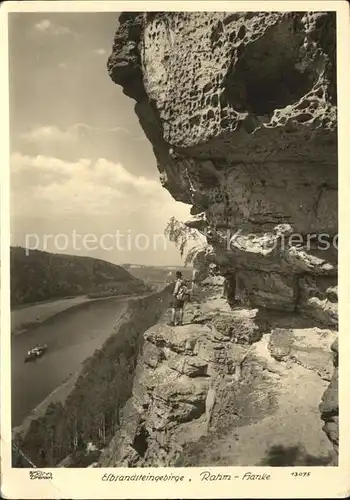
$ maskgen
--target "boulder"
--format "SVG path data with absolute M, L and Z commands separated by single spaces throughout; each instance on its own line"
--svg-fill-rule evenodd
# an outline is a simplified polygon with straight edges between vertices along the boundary
M 293 332 L 288 329 L 276 328 L 272 333 L 270 339 L 268 347 L 272 357 L 278 361 L 287 361 L 289 358 L 292 351 L 293 341 Z
M 178 371 L 179 373 L 187 375 L 189 377 L 193 377 L 204 376 L 207 374 L 208 364 L 209 363 L 197 356 L 185 356 L 177 355 L 169 361 L 169 366 L 174 370 Z
M 328 387 L 324 393 L 322 399 L 319 409 L 321 413 L 321 419 L 325 422 L 323 428 L 329 439 L 333 445 L 335 451 L 338 455 L 339 449 L 339 409 L 338 386 L 338 338 L 333 343 L 331 347 L 333 354 L 334 371 L 332 378 Z
M 164 324 L 160 324 L 148 329 L 144 336 L 144 339 L 154 345 L 160 348 L 167 347 L 178 353 L 189 353 L 193 352 L 194 347 L 198 339 L 199 338 L 204 335 L 210 333 L 210 329 L 204 325 L 188 325 L 173 327 Z

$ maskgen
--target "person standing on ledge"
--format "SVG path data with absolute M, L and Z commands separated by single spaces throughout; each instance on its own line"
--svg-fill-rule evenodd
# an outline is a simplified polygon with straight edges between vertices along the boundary
M 168 326 L 181 326 L 183 322 L 184 308 L 185 303 L 188 298 L 189 292 L 187 287 L 183 279 L 181 271 L 176 271 L 176 279 L 173 293 L 172 308 L 172 313 L 171 320 Z M 176 316 L 179 312 L 179 321 L 180 322 L 176 323 Z

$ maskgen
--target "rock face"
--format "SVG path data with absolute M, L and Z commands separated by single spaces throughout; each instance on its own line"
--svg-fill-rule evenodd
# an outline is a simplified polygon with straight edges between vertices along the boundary
M 279 311 L 283 314 L 309 318 L 309 327 L 337 329 L 337 115 L 335 37 L 335 13 L 304 13 L 153 12 L 121 14 L 108 69 L 111 79 L 123 87 L 124 93 L 136 100 L 135 111 L 153 148 L 162 183 L 175 199 L 192 205 L 193 220 L 187 223 L 207 236 L 211 261 L 217 264 L 230 285 L 228 289 L 239 298 L 244 307 Z M 169 419 L 187 419 L 186 415 L 200 411 L 205 393 L 205 362 L 199 353 L 192 366 L 186 359 L 181 377 L 187 377 L 197 398 L 190 407 L 181 407 L 182 386 L 176 389 L 178 410 L 168 409 Z M 279 331 L 271 341 L 271 353 L 283 360 L 290 356 L 289 332 Z M 173 350 L 175 343 L 168 347 L 170 332 L 163 332 L 162 348 Z M 149 340 L 153 354 L 150 359 L 158 359 L 155 350 L 160 348 L 157 341 Z M 286 337 L 283 347 L 273 340 Z M 241 338 L 252 340 L 250 331 Z M 183 360 L 170 362 L 179 367 Z
M 186 306 L 184 327 L 170 327 L 163 321 L 145 331 L 142 352 L 139 357 L 134 381 L 132 397 L 126 405 L 121 416 L 120 429 L 99 459 L 99 467 L 179 466 L 197 456 L 198 465 L 215 465 L 220 455 L 209 460 L 202 456 L 214 445 L 221 449 L 220 436 L 227 435 L 227 440 L 232 440 L 238 425 L 251 425 L 251 422 L 271 420 L 261 431 L 265 445 L 247 465 L 262 465 L 264 456 L 273 452 L 274 446 L 281 445 L 281 436 L 275 431 L 278 427 L 285 443 L 297 443 L 292 434 L 296 432 L 298 442 L 309 441 L 325 459 L 330 450 L 322 441 L 321 420 L 318 425 L 314 414 L 326 384 L 319 376 L 329 382 L 332 376 L 332 358 L 329 347 L 335 332 L 310 328 L 302 329 L 300 324 L 292 324 L 293 328 L 273 328 L 272 322 L 266 319 L 259 309 L 238 307 L 231 310 L 218 295 L 214 283 L 210 292 L 198 302 L 194 300 Z M 242 454 L 237 458 L 229 454 L 226 461 L 232 465 L 242 465 L 241 460 L 249 460 Z M 305 458 L 300 457 L 300 465 L 309 463 L 307 457 L 315 454 L 311 446 Z M 248 440 L 254 441 L 260 431 L 252 426 Z M 316 402 L 310 405 L 308 391 L 317 391 Z M 280 393 L 290 393 L 287 404 L 280 401 Z M 302 395 L 295 386 L 295 380 L 306 388 Z M 296 398 L 308 408 L 301 407 Z M 190 446 L 197 446 L 194 452 Z M 270 337 L 269 343 L 263 338 Z M 301 420 L 295 417 L 302 414 Z
M 124 92 L 136 100 L 135 110 L 146 134 L 153 146 L 162 182 L 175 199 L 192 204 L 192 214 L 205 213 L 200 229 L 208 233 L 208 242 L 213 245 L 217 262 L 227 276 L 237 271 L 237 278 L 250 304 L 291 311 L 297 308 L 328 325 L 336 325 L 337 250 L 333 244 L 337 234 L 337 154 L 335 60 L 335 18 L 333 14 L 313 13 L 132 13 L 122 14 L 108 68 L 112 80 L 123 86 Z
M 182 446 L 188 442 L 206 435 L 213 415 L 213 410 L 216 397 L 229 384 L 233 385 L 244 378 L 242 373 L 244 364 L 249 357 L 251 343 L 262 336 L 265 324 L 257 322 L 257 310 L 241 310 L 237 312 L 226 311 L 225 316 L 213 309 L 204 313 L 203 324 L 190 323 L 180 327 L 172 327 L 165 324 L 158 324 L 145 331 L 143 351 L 140 357 L 133 388 L 133 396 L 126 407 L 123 415 L 122 430 L 116 437 L 115 441 L 101 459 L 101 466 L 116 464 L 120 466 L 175 466 L 181 454 Z M 254 331 L 254 338 L 240 336 L 241 331 Z M 187 310 L 186 320 L 191 313 L 192 304 Z M 207 301 L 209 309 L 213 301 Z
M 323 396 L 320 408 L 322 420 L 325 422 L 324 426 L 324 430 L 332 443 L 337 453 L 339 449 L 339 414 L 338 391 L 338 339 L 336 339 L 331 347 L 334 355 L 333 359 L 334 367 L 333 375 L 329 386 Z

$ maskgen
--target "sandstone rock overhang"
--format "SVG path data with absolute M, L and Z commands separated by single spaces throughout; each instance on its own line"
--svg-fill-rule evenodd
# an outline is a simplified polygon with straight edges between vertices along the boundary
M 283 161 L 289 164 L 279 170 L 296 170 L 296 165 L 303 163 L 304 175 L 300 180 L 301 186 L 311 179 L 306 173 L 316 168 L 325 188 L 334 189 L 337 165 L 336 102 L 336 65 L 335 14 L 318 12 L 270 12 L 243 13 L 213 12 L 162 12 L 142 13 L 134 12 L 121 14 L 108 69 L 112 80 L 123 87 L 125 94 L 137 100 L 136 110 L 146 134 L 153 144 L 160 171 L 168 175 L 166 186 L 176 199 L 191 202 L 190 185 L 184 174 L 184 161 L 179 161 L 178 155 L 208 162 L 197 172 L 205 185 L 205 179 L 214 180 L 229 165 L 242 164 L 255 165 L 257 177 L 268 178 L 275 173 L 279 178 L 278 167 L 269 170 L 265 162 L 277 164 Z M 196 169 L 196 165 L 188 165 L 190 170 Z
M 175 199 L 192 205 L 191 212 L 194 216 L 202 216 L 199 230 L 205 233 L 223 273 L 227 275 L 240 268 L 240 288 L 247 289 L 251 304 L 291 311 L 302 301 L 301 308 L 331 325 L 336 324 L 334 299 L 337 271 L 337 249 L 334 244 L 338 230 L 336 47 L 335 12 L 134 12 L 121 14 L 108 67 L 112 80 L 123 87 L 124 93 L 136 100 L 135 110 L 146 135 L 152 144 L 162 184 Z M 322 234 L 327 241 L 321 249 L 318 240 Z M 289 236 L 296 233 L 299 239 L 290 243 Z M 239 229 L 240 235 L 232 241 L 232 235 Z M 252 281 L 252 271 L 261 274 Z
M 210 258 L 226 278 L 230 289 L 248 309 L 257 308 L 270 318 L 276 316 L 289 329 L 294 319 L 306 321 L 305 328 L 324 327 L 337 328 L 337 271 L 338 191 L 336 47 L 336 14 L 331 12 L 130 12 L 120 15 L 112 53 L 108 61 L 108 71 L 112 80 L 123 87 L 124 93 L 136 101 L 135 111 L 155 154 L 162 184 L 176 200 L 190 204 L 193 218 L 188 224 L 206 235 Z M 332 382 L 320 408 L 327 435 L 337 451 L 338 435 L 338 402 L 337 369 L 336 365 Z M 169 370 L 185 370 L 192 385 L 192 375 L 208 376 L 208 369 L 202 355 L 195 366 L 186 366 L 183 352 L 178 352 Z M 277 357 L 289 357 L 292 346 L 279 345 L 277 340 L 285 339 L 286 333 L 276 331 L 270 346 Z M 158 354 L 149 345 L 148 366 L 158 365 Z M 309 357 L 299 352 L 296 356 L 311 365 Z M 156 386 L 158 382 L 152 378 L 148 383 Z

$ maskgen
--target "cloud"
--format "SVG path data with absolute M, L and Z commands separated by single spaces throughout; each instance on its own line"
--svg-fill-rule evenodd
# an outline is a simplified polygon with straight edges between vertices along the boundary
M 39 156 L 29 156 L 16 152 L 11 157 L 11 184 L 14 209 L 17 215 L 26 216 L 37 216 L 43 213 L 52 213 L 56 217 L 66 214 L 82 214 L 86 216 L 100 214 L 105 214 L 118 218 L 118 213 L 125 219 L 130 214 L 138 214 L 139 218 L 146 215 L 152 223 L 162 220 L 163 227 L 173 214 L 174 210 L 182 214 L 184 218 L 188 217 L 189 207 L 175 202 L 166 190 L 162 188 L 159 181 L 133 174 L 126 169 L 122 164 L 109 161 L 103 158 L 93 161 L 84 157 L 74 162 L 65 161 L 55 157 Z
M 78 123 L 68 127 L 64 130 L 54 125 L 41 126 L 32 129 L 25 133 L 21 134 L 20 138 L 27 142 L 39 144 L 42 143 L 72 143 L 85 136 L 86 131 L 95 131 L 103 133 L 105 132 L 110 133 L 123 133 L 132 136 L 131 132 L 127 129 L 123 127 L 104 128 L 91 126 L 83 123 Z M 138 141 L 138 138 L 134 139 Z
M 105 55 L 107 53 L 106 49 L 102 48 L 98 49 L 95 49 L 93 52 L 94 54 L 99 55 Z
M 144 135 L 142 136 L 138 136 L 134 137 L 134 139 L 135 141 L 146 142 L 147 140 L 146 136 Z
M 11 152 L 20 151 L 24 154 L 31 156 L 43 155 L 49 157 L 55 157 L 70 161 L 77 161 L 80 157 L 96 160 L 102 157 L 112 161 L 122 163 L 128 170 L 141 175 L 155 178 L 158 174 L 153 152 L 149 142 L 145 137 L 141 142 L 140 129 L 130 129 L 121 122 L 119 126 L 97 126 L 79 123 L 65 127 L 49 124 L 26 129 L 20 133 L 12 135 Z
M 47 126 L 43 126 L 31 129 L 31 130 L 25 133 L 21 134 L 21 138 L 26 141 L 36 143 L 44 141 L 45 142 L 69 142 L 74 141 L 78 138 L 77 131 L 76 127 L 70 127 L 65 130 L 60 130 L 62 129 L 52 125 Z
M 49 34 L 57 36 L 69 34 L 74 34 L 68 27 L 59 25 L 53 23 L 48 19 L 44 19 L 34 25 L 35 32 L 36 31 L 40 33 Z
M 68 246 L 64 248 L 64 252 L 79 255 L 89 255 L 115 262 L 136 262 L 154 264 L 181 263 L 180 255 L 174 244 L 167 242 L 164 236 L 164 230 L 171 217 L 175 216 L 178 220 L 186 220 L 189 216 L 189 206 L 175 201 L 159 182 L 130 172 L 120 163 L 111 162 L 103 158 L 93 161 L 87 158 L 82 158 L 77 161 L 65 161 L 57 157 L 40 155 L 36 156 L 24 155 L 18 152 L 11 155 L 11 224 L 14 244 L 26 245 L 28 235 L 36 235 L 38 248 L 54 252 L 62 252 L 63 248 L 57 246 L 54 238 L 48 245 L 43 243 L 47 235 L 62 235 L 68 238 Z M 89 234 L 99 238 L 107 234 L 130 234 L 133 242 L 137 237 L 146 235 L 150 244 L 142 251 L 133 244 L 129 247 L 125 247 L 125 238 L 121 240 L 123 248 L 104 248 L 100 246 L 90 250 L 83 247 L 75 248 L 70 237 L 73 231 L 81 235 Z M 112 242 L 108 238 L 107 245 Z
M 127 128 L 118 126 L 109 128 L 103 127 L 97 127 L 82 123 L 78 123 L 74 125 L 73 126 L 73 127 L 78 129 L 83 130 L 83 129 L 96 131 L 101 132 L 106 132 L 117 133 L 121 132 L 129 135 L 132 136 L 132 134 Z

